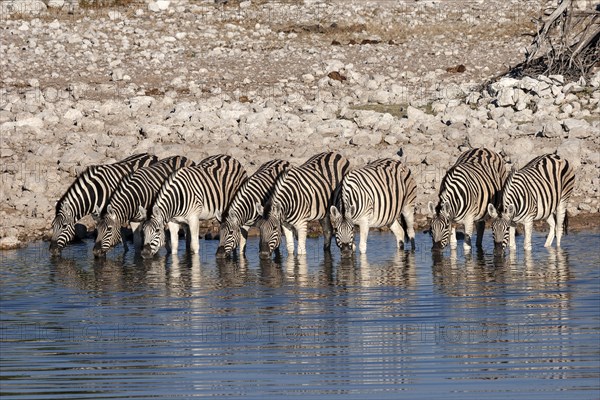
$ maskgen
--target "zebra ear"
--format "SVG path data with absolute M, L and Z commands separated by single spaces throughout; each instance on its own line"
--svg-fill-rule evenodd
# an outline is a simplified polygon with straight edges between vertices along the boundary
M 154 207 L 153 205 L 152 211 L 152 215 L 155 216 L 158 214 L 159 214 L 160 210 L 158 206 L 156 204 Z
M 113 214 L 113 209 L 111 205 L 109 205 L 111 204 L 107 205 L 106 212 L 108 214 Z
M 333 223 L 336 223 L 341 220 L 341 214 L 337 208 L 335 207 L 337 206 L 332 205 L 330 208 L 330 218 Z
M 271 208 L 271 215 L 275 218 L 279 219 L 281 215 L 281 206 L 278 204 L 273 204 Z
M 260 215 L 260 216 L 264 216 L 264 208 L 260 202 L 256 202 L 255 205 L 255 209 L 256 213 Z
M 348 207 L 345 212 L 345 217 L 350 220 L 352 220 L 352 217 L 355 215 L 356 211 L 356 206 L 357 205 L 353 204 L 349 206 Z
M 450 213 L 449 206 L 447 202 L 443 202 L 441 205 L 440 213 L 447 217 L 448 218 L 450 217 Z
M 147 212 L 146 208 L 145 208 L 141 205 L 139 205 L 138 208 L 138 217 L 143 218 L 145 218 L 147 216 Z
M 515 211 L 515 207 L 513 204 L 509 204 L 506 208 L 505 215 L 510 219 L 512 219 L 514 217 Z
M 489 215 L 493 218 L 498 218 L 498 214 L 496 209 L 493 204 L 489 203 L 487 209 Z
M 435 204 L 431 201 L 429 201 L 428 204 L 428 210 L 430 214 L 435 215 L 436 213 L 435 208 Z
M 94 218 L 95 219 L 99 217 L 100 216 L 102 211 L 100 207 L 96 204 L 93 209 L 92 214 L 92 215 Z
M 222 214 L 221 210 L 216 210 L 215 212 L 215 216 L 219 223 L 222 222 Z
M 70 203 L 64 203 L 62 207 L 62 210 L 63 214 L 71 216 L 73 215 L 73 211 L 71 206 Z

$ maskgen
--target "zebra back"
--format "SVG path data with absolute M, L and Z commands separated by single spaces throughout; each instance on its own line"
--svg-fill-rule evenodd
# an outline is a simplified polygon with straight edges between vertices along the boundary
M 399 218 L 405 207 L 414 206 L 416 199 L 416 183 L 409 169 L 399 161 L 388 158 L 376 160 L 361 168 L 353 170 L 343 179 L 341 193 L 343 212 L 347 211 L 349 205 L 354 205 L 352 215 L 347 216 L 354 221 L 366 213 L 371 213 L 373 221 L 377 221 L 376 226 L 386 225 Z
M 300 166 L 292 168 L 283 173 L 277 181 L 273 197 L 273 204 L 279 204 L 282 215 L 288 223 L 293 224 L 304 219 L 309 220 L 321 219 L 327 214 L 329 206 L 333 204 L 336 189 L 349 169 L 349 161 L 338 152 L 319 153 Z
M 502 201 L 502 209 L 506 210 L 508 205 L 513 205 L 515 209 L 514 221 L 519 221 L 532 216 L 535 220 L 548 218 L 557 208 L 560 203 L 566 203 L 571 196 L 575 183 L 575 176 L 573 168 L 568 161 L 554 154 L 547 154 L 535 158 L 520 170 L 512 171 L 503 188 Z
M 485 148 L 476 148 L 461 154 L 457 161 L 447 172 L 442 181 L 439 194 L 439 202 L 436 208 L 436 213 L 440 211 L 442 204 L 445 204 L 454 221 L 462 221 L 469 215 L 475 220 L 481 219 L 485 215 L 488 203 L 499 204 L 500 192 L 507 175 L 505 164 L 501 156 L 496 153 Z
M 153 164 L 158 158 L 155 156 L 144 153 L 129 157 L 116 163 L 105 165 L 94 165 L 87 168 L 80 174 L 59 200 L 56 205 L 56 214 L 61 213 L 66 207 L 72 213 L 75 221 L 79 220 L 86 215 L 94 213 L 97 214 L 102 210 L 108 199 L 117 187 L 122 178 L 139 168 Z
M 249 226 L 254 225 L 260 216 L 255 207 L 256 203 L 266 206 L 273 194 L 276 180 L 282 173 L 290 168 L 290 163 L 286 161 L 276 159 L 264 163 L 253 175 L 246 179 L 237 191 L 227 211 L 225 219 L 237 221 L 237 225 L 242 226 Z
M 122 224 L 130 220 L 139 221 L 146 219 L 146 211 L 140 212 L 140 208 L 147 210 L 151 204 L 163 183 L 167 179 L 171 173 L 185 166 L 191 166 L 195 163 L 183 156 L 171 156 L 163 159 L 151 165 L 139 169 L 122 179 L 122 180 L 108 202 L 103 214 L 109 210 L 116 218 L 118 224 Z
M 170 175 L 161 187 L 153 205 L 152 216 L 166 223 L 173 218 L 180 217 L 184 218 L 194 213 L 200 213 L 199 219 L 207 219 L 215 217 L 217 213 L 222 213 L 226 210 L 233 196 L 247 177 L 245 170 L 239 161 L 228 155 L 217 155 L 201 161 L 198 165 L 181 168 Z

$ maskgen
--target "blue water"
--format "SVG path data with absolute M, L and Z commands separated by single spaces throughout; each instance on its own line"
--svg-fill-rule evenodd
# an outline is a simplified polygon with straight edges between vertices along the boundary
M 94 261 L 91 242 L 70 246 L 58 260 L 50 258 L 46 243 L 35 243 L 24 249 L 0 253 L 0 337 L 1 353 L 0 392 L 3 398 L 187 398 L 191 397 L 304 398 L 382 399 L 386 398 L 503 399 L 599 399 L 600 391 L 600 234 L 579 233 L 566 236 L 561 250 L 543 248 L 543 234 L 534 235 L 534 252 L 496 257 L 491 252 L 463 254 L 461 241 L 458 251 L 432 257 L 429 236 L 417 236 L 417 252 L 396 252 L 393 235 L 371 233 L 366 256 L 343 262 L 335 249 L 330 257 L 323 255 L 321 239 L 309 239 L 307 257 L 283 257 L 281 263 L 257 259 L 257 239 L 249 240 L 248 260 L 219 262 L 214 257 L 217 241 L 201 241 L 201 255 L 186 255 L 183 240 L 177 257 L 168 256 L 162 251 L 155 259 L 144 261 L 118 248 L 104 261 Z M 489 238 L 484 247 L 491 249 Z

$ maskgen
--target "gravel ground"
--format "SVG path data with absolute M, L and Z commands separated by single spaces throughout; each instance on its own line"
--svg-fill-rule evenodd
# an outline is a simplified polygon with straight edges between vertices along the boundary
M 419 224 L 424 226 L 427 201 L 434 199 L 445 171 L 468 146 L 487 146 L 501 153 L 508 163 L 521 166 L 535 155 L 556 151 L 577 165 L 577 185 L 569 210 L 574 222 L 588 223 L 600 210 L 598 191 L 600 184 L 600 74 L 576 83 L 565 82 L 560 76 L 502 80 L 485 88 L 481 84 L 521 61 L 535 29 L 534 18 L 542 14 L 545 4 L 538 1 L 338 1 L 195 1 L 191 0 L 138 2 L 117 0 L 118 6 L 104 7 L 94 2 L 79 0 L 7 0 L 0 2 L 0 139 L 0 167 L 2 171 L 2 202 L 0 206 L 0 247 L 11 247 L 25 241 L 47 237 L 55 203 L 81 170 L 89 165 L 114 161 L 144 150 L 161 156 L 183 154 L 197 161 L 209 154 L 228 153 L 239 159 L 251 173 L 267 159 L 282 158 L 298 164 L 323 149 L 341 151 L 357 166 L 379 157 L 400 155 L 416 176 L 419 187 L 417 210 Z M 580 8 L 592 7 L 592 2 L 582 2 Z

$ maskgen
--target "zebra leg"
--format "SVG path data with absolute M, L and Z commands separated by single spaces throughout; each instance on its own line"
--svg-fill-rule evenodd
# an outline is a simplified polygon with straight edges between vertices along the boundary
M 288 252 L 288 256 L 293 256 L 294 252 L 294 235 L 291 229 L 288 228 L 284 226 L 282 226 L 283 232 L 286 239 L 286 247 Z
M 484 236 L 485 226 L 485 219 L 484 221 L 483 219 L 476 222 L 477 238 L 476 245 L 478 248 L 482 248 L 483 234 Z
M 139 222 L 130 222 L 130 226 L 133 232 L 133 238 L 134 248 L 137 249 L 141 248 L 143 246 L 143 242 L 141 232 L 142 234 L 140 227 L 141 223 Z
M 472 247 L 472 242 L 471 240 L 473 232 L 473 227 L 474 221 L 469 218 L 465 220 L 464 225 L 464 236 L 463 247 L 465 251 L 470 251 Z
M 324 235 L 324 248 L 323 246 L 324 251 L 330 251 L 331 242 L 332 238 L 332 227 L 329 215 L 326 215 L 325 218 L 324 218 L 319 221 L 323 231 Z
M 509 247 L 514 250 L 516 250 L 516 238 L 515 240 L 516 232 L 515 227 L 511 226 L 509 228 Z
M 547 238 L 545 242 L 544 247 L 550 247 L 555 236 L 555 231 L 557 227 L 556 225 L 555 216 L 553 212 L 547 219 L 547 222 L 549 226 L 549 232 Z
M 561 246 L 561 239 L 563 234 L 564 224 L 566 213 L 566 202 L 561 201 L 558 206 L 556 213 L 557 220 L 556 221 L 556 246 L 559 247 Z
M 298 239 L 298 245 L 297 254 L 300 255 L 305 255 L 306 253 L 306 247 L 307 227 L 307 223 L 305 222 L 296 226 L 297 233 Z
M 455 249 L 457 248 L 456 229 L 454 226 L 451 226 L 450 231 L 450 247 L 451 249 Z
M 390 226 L 390 230 L 392 231 L 396 238 L 396 242 L 398 250 L 403 250 L 404 248 L 404 243 L 405 235 L 404 230 L 398 220 L 395 220 Z M 361 240 L 362 238 L 362 232 L 361 234 Z
M 524 242 L 524 250 L 529 252 L 532 248 L 532 242 L 531 244 L 532 236 L 533 221 L 529 221 L 524 223 L 524 230 L 525 232 L 524 237 L 525 235 Z
M 172 221 L 167 223 L 168 228 L 169 232 L 169 249 L 168 249 L 171 254 L 177 254 L 178 250 L 178 234 L 179 226 L 176 222 L 172 222 Z
M 194 215 L 190 218 L 188 222 L 190 235 L 190 250 L 192 254 L 199 254 L 199 221 L 198 217 Z
M 245 256 L 246 248 L 246 244 L 248 232 L 247 228 L 243 227 L 241 227 L 240 237 L 239 242 L 239 251 L 240 257 Z
M 415 250 L 415 244 L 414 215 L 414 211 L 413 207 L 408 207 L 403 210 L 402 214 L 404 218 L 406 225 L 406 232 L 410 241 L 412 250 Z
M 369 231 L 369 224 L 367 219 L 366 218 L 362 218 L 359 222 L 360 239 L 359 240 L 359 250 L 360 254 L 366 254 L 367 248 L 367 242 Z

